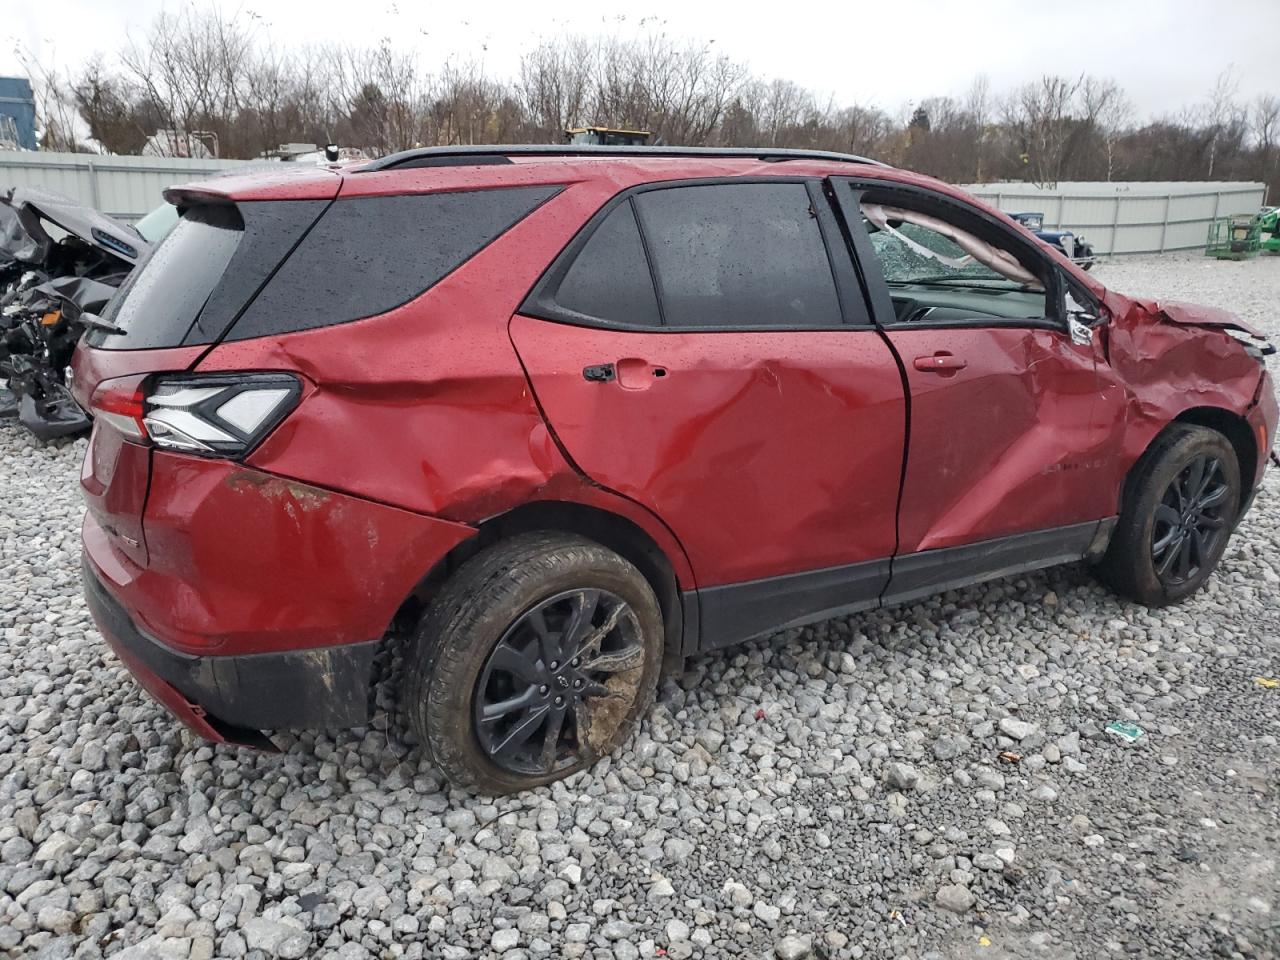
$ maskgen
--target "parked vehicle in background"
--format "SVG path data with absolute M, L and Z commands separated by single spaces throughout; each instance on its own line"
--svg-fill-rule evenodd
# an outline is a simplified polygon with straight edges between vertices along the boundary
M 1207 235 L 1205 250 L 1207 256 L 1225 260 L 1245 260 L 1255 258 L 1261 250 L 1260 235 L 1260 220 L 1258 216 L 1246 214 L 1235 214 L 1217 218 L 1210 222 Z
M 407 637 L 400 683 L 410 724 L 450 780 L 487 794 L 521 790 L 577 772 L 620 744 L 652 700 L 659 676 L 689 656 L 842 613 L 895 604 L 984 579 L 1084 558 L 1121 595 L 1154 607 L 1186 599 L 1211 575 L 1261 481 L 1278 419 L 1263 337 L 1217 308 L 1131 298 L 1111 290 L 994 210 L 941 182 L 851 156 L 797 152 L 584 147 L 414 149 L 358 167 L 222 178 L 169 190 L 182 220 L 84 339 L 75 357 L 75 395 L 96 417 L 82 475 L 85 597 L 107 640 L 151 695 L 208 740 L 265 746 L 271 729 L 359 724 L 369 718 L 373 664 L 388 635 Z
M 1068 230 L 1044 230 L 1043 225 L 1044 214 L 1039 212 L 1009 213 L 1010 217 L 1032 231 L 1040 239 L 1062 251 L 1065 256 L 1086 271 L 1092 268 L 1096 261 L 1093 248 L 1084 238 Z
M 609 128 L 597 126 L 580 127 L 565 130 L 565 143 L 576 145 L 621 146 L 643 146 L 647 144 L 651 135 L 648 131 Z
M 177 211 L 166 203 L 132 227 L 51 192 L 16 188 L 0 199 L 0 379 L 6 384 L 0 392 L 0 417 L 17 417 L 34 434 L 44 441 L 85 431 L 90 425 L 86 414 L 74 401 L 66 385 L 66 375 L 76 343 L 87 324 L 92 324 L 128 274 L 177 221 Z
M 1260 246 L 1263 251 L 1280 253 L 1280 207 L 1264 207 L 1259 213 L 1257 218 L 1260 236 Z

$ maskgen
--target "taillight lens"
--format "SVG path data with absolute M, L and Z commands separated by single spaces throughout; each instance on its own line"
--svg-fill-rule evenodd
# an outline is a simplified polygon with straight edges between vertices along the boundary
M 201 377 L 161 375 L 148 378 L 134 377 L 104 382 L 94 393 L 91 413 L 136 442 L 152 442 L 158 447 L 212 457 L 236 457 L 255 447 L 296 405 L 301 394 L 301 381 L 287 374 L 247 373 Z
M 103 381 L 95 388 L 90 401 L 90 414 L 98 421 L 111 426 L 133 442 L 145 442 L 148 434 L 143 423 L 144 411 L 144 394 L 143 385 L 147 377 L 138 375 Z

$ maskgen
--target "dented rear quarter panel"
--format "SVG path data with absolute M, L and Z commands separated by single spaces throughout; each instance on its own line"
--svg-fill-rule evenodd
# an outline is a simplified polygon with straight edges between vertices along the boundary
M 220 344 L 199 362 L 196 371 L 283 370 L 299 373 L 309 382 L 305 400 L 246 461 L 255 468 L 423 514 L 473 526 L 527 503 L 548 500 L 581 503 L 610 511 L 637 523 L 664 550 L 682 587 L 693 587 L 692 570 L 676 537 L 652 512 L 587 480 L 566 460 L 543 418 L 508 333 L 508 321 L 553 254 L 565 245 L 588 217 L 624 185 L 607 179 L 569 186 L 420 297 L 403 306 L 374 317 L 299 333 Z M 373 175 L 360 187 L 375 194 L 383 178 Z M 423 575 L 442 557 L 420 555 Z
M 157 451 L 145 519 L 151 561 L 144 567 L 133 563 L 102 535 L 92 517 L 86 521 L 85 542 L 91 560 L 138 624 L 182 652 L 229 654 L 283 650 L 376 640 L 385 632 L 397 609 L 423 576 L 420 557 L 440 556 L 473 534 L 471 528 L 264 473 L 232 462 Z

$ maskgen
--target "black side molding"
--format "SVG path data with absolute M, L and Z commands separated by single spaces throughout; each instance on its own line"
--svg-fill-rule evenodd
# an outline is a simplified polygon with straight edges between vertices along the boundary
M 687 653 L 706 652 L 779 631 L 858 611 L 908 602 L 940 592 L 1014 574 L 1100 556 L 1106 549 L 1117 518 L 1112 518 L 993 539 L 972 544 L 686 592 L 684 596 L 686 609 L 697 604 L 696 638 L 687 638 Z
M 1114 518 L 1010 536 L 967 545 L 920 552 L 894 558 L 893 577 L 881 602 L 884 606 L 912 601 L 930 595 L 988 580 L 1080 560 L 1093 553 L 1100 526 L 1105 525 L 1108 532 L 1115 522 Z
M 890 560 L 885 559 L 704 589 L 697 592 L 700 610 L 698 652 L 713 650 L 770 633 L 878 606 L 881 593 L 889 582 Z

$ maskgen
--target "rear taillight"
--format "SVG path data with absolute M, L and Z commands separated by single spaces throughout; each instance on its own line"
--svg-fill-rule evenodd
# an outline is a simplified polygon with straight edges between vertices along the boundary
M 143 421 L 144 411 L 144 398 L 143 385 L 147 377 L 137 375 L 102 381 L 94 390 L 90 402 L 90 413 L 96 420 L 112 427 L 129 439 L 138 442 L 146 442 L 147 434 Z
M 152 442 L 158 447 L 213 457 L 236 457 L 255 447 L 296 405 L 301 394 L 300 380 L 287 374 L 249 373 L 202 377 L 165 375 L 123 378 L 102 383 L 92 396 L 91 413 L 135 442 Z

